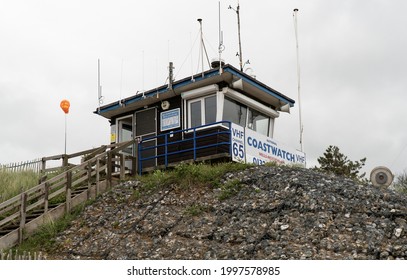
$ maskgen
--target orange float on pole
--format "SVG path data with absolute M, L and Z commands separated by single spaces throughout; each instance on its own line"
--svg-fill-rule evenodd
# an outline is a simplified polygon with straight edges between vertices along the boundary
M 63 111 L 64 111 L 65 115 L 65 143 L 64 154 L 66 155 L 67 137 L 67 119 L 66 115 L 69 113 L 70 103 L 68 100 L 65 99 L 61 101 L 60 106 Z
M 70 103 L 69 101 L 64 99 L 64 100 L 61 101 L 60 106 L 62 110 L 63 110 L 65 114 L 68 114 L 69 113 Z

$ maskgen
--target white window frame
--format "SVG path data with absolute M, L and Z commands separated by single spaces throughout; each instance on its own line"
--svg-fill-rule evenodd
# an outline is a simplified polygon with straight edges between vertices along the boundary
M 191 109 L 191 104 L 196 102 L 200 101 L 201 111 L 201 123 L 199 126 L 205 125 L 205 119 L 206 115 L 205 108 L 205 99 L 212 97 L 215 97 L 216 101 L 217 102 L 218 102 L 218 99 L 217 94 L 209 94 L 211 95 L 203 96 L 198 98 L 187 100 L 186 99 L 187 113 L 188 116 L 187 121 L 187 128 L 192 128 L 191 124 L 192 122 L 191 116 L 192 118 Z M 214 120 L 218 121 L 218 109 L 219 107 L 217 103 L 216 107 L 216 119 Z
M 253 109 L 263 114 L 269 118 L 269 127 L 267 136 L 272 138 L 274 134 L 274 126 L 275 118 L 279 117 L 279 113 L 271 108 L 264 105 L 259 102 L 239 93 L 232 89 L 226 87 L 223 88 L 221 93 L 222 97 L 222 101 L 218 103 L 222 104 L 220 117 L 223 117 L 223 108 L 224 100 L 225 96 L 246 106 L 247 106 L 246 121 L 246 128 L 252 129 L 248 127 L 248 113 L 249 109 Z

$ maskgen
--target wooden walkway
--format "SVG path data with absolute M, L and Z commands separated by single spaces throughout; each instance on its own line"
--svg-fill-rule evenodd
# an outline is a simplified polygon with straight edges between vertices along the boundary
M 129 172 L 136 175 L 136 160 L 134 157 L 126 156 L 119 152 L 130 146 L 135 145 L 137 140 L 130 141 L 84 151 L 67 156 L 67 155 L 56 156 L 42 159 L 43 170 L 45 170 L 44 161 L 63 158 L 63 166 L 65 171 L 47 180 L 45 175 L 40 184 L 6 201 L 0 203 L 0 251 L 5 250 L 19 244 L 26 238 L 31 235 L 43 224 L 57 219 L 70 212 L 73 207 L 79 205 L 105 191 L 118 182 L 125 179 L 125 175 Z M 80 165 L 73 166 L 68 163 L 68 159 L 79 156 L 82 156 L 84 160 Z M 135 170 L 126 170 L 126 161 L 132 161 Z

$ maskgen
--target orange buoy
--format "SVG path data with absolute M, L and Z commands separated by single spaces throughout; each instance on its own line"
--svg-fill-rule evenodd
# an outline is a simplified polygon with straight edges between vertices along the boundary
M 69 101 L 64 99 L 64 100 L 61 101 L 60 106 L 62 110 L 63 110 L 65 114 L 68 114 L 69 113 L 70 103 Z

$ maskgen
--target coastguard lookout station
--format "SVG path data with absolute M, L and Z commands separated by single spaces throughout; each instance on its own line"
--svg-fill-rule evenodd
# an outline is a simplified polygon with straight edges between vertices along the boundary
M 284 146 L 274 139 L 274 129 L 275 123 L 281 112 L 289 112 L 295 101 L 230 65 L 219 61 L 213 62 L 210 70 L 174 82 L 172 72 L 173 66 L 170 62 L 168 84 L 100 107 L 94 112 L 110 120 L 111 132 L 111 143 L 118 143 L 138 139 L 122 152 L 134 159 L 129 167 L 139 173 L 175 165 L 184 162 L 217 161 L 226 160 L 258 164 L 274 161 L 279 163 L 305 165 L 305 154 L 295 149 Z

